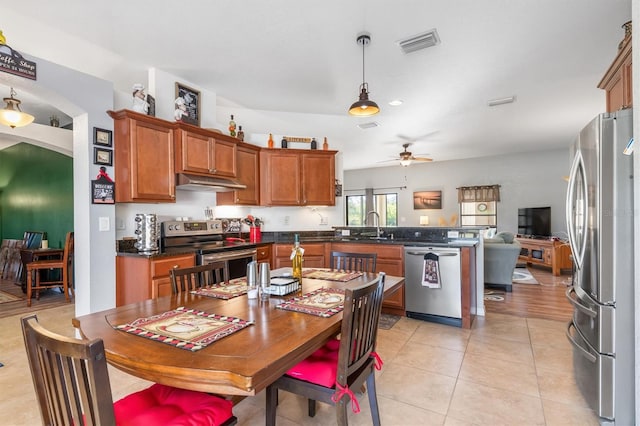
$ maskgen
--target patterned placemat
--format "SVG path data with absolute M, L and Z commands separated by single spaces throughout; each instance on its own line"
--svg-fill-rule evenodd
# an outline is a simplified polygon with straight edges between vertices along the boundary
M 203 287 L 197 290 L 191 291 L 192 294 L 223 299 L 230 299 L 247 293 L 248 287 L 247 289 L 246 278 L 236 278 L 231 280 L 227 283 L 207 287 Z
M 325 288 L 321 288 L 312 292 L 296 297 L 287 300 L 275 307 L 286 310 L 307 313 L 323 317 L 329 317 L 344 310 L 344 290 L 340 289 Z
M 253 324 L 253 322 L 233 317 L 216 315 L 193 309 L 179 307 L 179 308 L 146 318 L 138 319 L 129 324 L 118 325 L 113 328 L 171 345 L 179 348 L 195 352 L 224 337 Z
M 305 270 L 302 274 L 303 278 L 320 279 L 324 280 L 346 282 L 361 276 L 363 275 L 363 272 L 352 271 L 334 270 L 321 270 L 311 269 L 309 270 Z

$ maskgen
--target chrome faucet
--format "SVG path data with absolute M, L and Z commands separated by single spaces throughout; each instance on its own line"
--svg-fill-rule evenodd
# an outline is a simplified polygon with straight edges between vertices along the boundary
M 380 220 L 380 216 L 378 212 L 374 210 L 368 212 L 366 216 L 366 218 L 367 222 L 369 217 L 372 213 L 374 216 L 374 225 L 376 228 L 376 236 L 378 239 L 381 235 L 380 227 L 379 224 Z

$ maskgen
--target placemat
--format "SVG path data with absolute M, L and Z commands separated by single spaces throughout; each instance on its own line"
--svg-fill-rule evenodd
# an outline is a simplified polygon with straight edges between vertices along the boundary
M 191 291 L 192 294 L 223 299 L 230 299 L 247 293 L 248 287 L 247 289 L 246 278 L 241 278 L 232 279 L 227 283 L 207 287 L 203 287 L 197 290 Z
M 195 352 L 224 337 L 253 324 L 253 321 L 248 321 L 228 316 L 222 316 L 184 307 L 179 308 L 146 318 L 138 319 L 129 324 L 118 325 L 113 328 L 164 343 L 183 349 Z
M 303 278 L 320 279 L 324 280 L 346 282 L 361 276 L 365 273 L 361 272 L 354 271 L 332 270 L 321 270 L 311 269 L 309 270 L 305 270 L 302 274 Z
M 329 317 L 344 310 L 344 290 L 340 289 L 325 288 L 321 288 L 298 297 L 291 298 L 276 306 L 276 308 L 293 311 L 307 313 L 318 316 L 325 317 Z

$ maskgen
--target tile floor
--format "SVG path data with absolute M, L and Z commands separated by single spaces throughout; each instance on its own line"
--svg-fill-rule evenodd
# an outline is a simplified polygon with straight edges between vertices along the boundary
M 471 331 L 453 327 L 403 318 L 391 329 L 379 331 L 379 352 L 385 365 L 376 377 L 382 424 L 390 425 L 598 425 L 597 418 L 586 406 L 573 380 L 571 351 L 564 335 L 565 324 L 561 322 L 490 313 L 485 317 L 477 318 Z M 3 390 L 0 412 L 5 413 L 0 421 L 1 425 L 32 425 L 41 423 L 24 350 L 18 315 L 0 319 L 0 361 L 5 365 L 0 370 L 0 386 Z M 335 424 L 334 413 L 329 406 L 318 404 L 318 413 L 314 419 L 306 417 L 306 402 L 297 396 L 281 392 L 278 425 L 320 425 Z M 53 331 L 70 336 L 75 334 L 70 322 L 74 312 L 72 305 L 39 311 L 38 318 Z M 233 409 L 241 425 L 264 425 L 264 396 L 260 395 L 243 400 Z M 114 400 L 147 386 L 146 382 L 110 368 Z M 362 413 L 349 416 L 352 425 L 370 425 L 371 419 L 366 396 L 360 396 Z

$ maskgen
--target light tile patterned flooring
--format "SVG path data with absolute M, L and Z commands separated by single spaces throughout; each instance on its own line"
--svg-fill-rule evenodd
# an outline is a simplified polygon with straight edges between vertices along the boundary
M 597 420 L 592 411 L 588 409 L 573 380 L 571 350 L 564 333 L 564 322 L 489 313 L 486 317 L 477 317 L 471 330 L 402 318 L 391 330 L 379 330 L 379 352 L 384 362 L 383 370 L 376 374 L 382 424 L 390 425 L 598 425 Z M 0 386 L 3 390 L 0 407 L 2 425 L 33 425 L 41 423 L 24 350 L 18 315 L 0 319 L 0 362 L 5 364 L 0 370 Z M 306 417 L 306 402 L 299 397 L 282 392 L 278 409 L 278 425 L 335 425 L 334 411 L 328 405 L 318 404 L 318 413 L 314 419 Z M 70 336 L 75 335 L 70 323 L 74 313 L 72 305 L 39 311 L 39 320 L 53 331 Z M 242 400 L 234 409 L 240 425 L 264 425 L 264 395 Z M 109 367 L 114 400 L 147 386 L 146 382 Z M 362 411 L 359 415 L 350 414 L 350 424 L 368 426 L 371 422 L 367 398 L 362 394 L 359 398 Z

